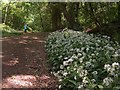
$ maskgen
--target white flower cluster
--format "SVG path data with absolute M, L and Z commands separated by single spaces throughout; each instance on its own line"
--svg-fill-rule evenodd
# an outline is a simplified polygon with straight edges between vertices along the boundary
M 120 70 L 120 66 L 118 62 L 114 62 L 114 63 L 111 64 L 113 65 L 107 64 L 104 65 L 104 69 L 108 71 L 107 72 L 111 75 L 116 76 L 119 76 L 116 74 L 119 74 L 115 72 L 118 72 Z
M 92 89 L 93 88 L 98 85 L 101 85 L 108 86 L 112 83 L 117 82 L 114 80 L 119 80 L 120 74 L 120 56 L 120 46 L 116 41 L 114 42 L 110 40 L 110 38 L 111 37 L 98 35 L 88 34 L 81 32 L 69 30 L 65 31 L 59 32 L 54 32 L 49 35 L 46 42 L 46 49 L 49 60 L 49 62 L 53 67 L 54 75 L 59 78 L 60 85 L 60 89 L 61 87 L 63 88 L 69 86 L 72 88 L 78 87 L 79 88 L 90 88 L 89 85 L 90 87 L 93 83 Z M 111 63 L 112 64 L 107 64 L 107 63 Z M 113 79 L 112 76 L 115 76 Z
M 113 81 L 113 79 L 109 77 L 108 77 L 104 79 L 103 82 L 103 83 L 105 86 L 109 86 Z

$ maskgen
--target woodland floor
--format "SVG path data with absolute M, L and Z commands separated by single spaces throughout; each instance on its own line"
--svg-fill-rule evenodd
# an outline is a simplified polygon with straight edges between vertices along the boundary
M 49 66 L 47 63 L 45 56 L 46 56 L 45 49 L 44 44 L 45 46 L 45 40 L 48 34 L 49 33 L 35 33 L 27 34 L 29 33 L 19 36 L 7 37 L 3 37 L 2 40 L 2 77 L 2 90 L 6 90 L 5 88 L 9 88 L 8 90 L 12 90 L 17 89 L 22 90 L 22 88 L 29 90 L 42 90 L 40 89 L 49 90 L 55 90 L 55 89 L 57 86 L 57 80 L 54 76 L 50 74 L 49 67 Z

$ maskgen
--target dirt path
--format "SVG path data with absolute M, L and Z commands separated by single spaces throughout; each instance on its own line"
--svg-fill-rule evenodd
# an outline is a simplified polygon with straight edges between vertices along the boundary
M 55 89 L 57 86 L 57 79 L 52 75 L 50 73 L 48 69 L 48 66 L 46 62 L 45 55 L 45 49 L 44 45 L 45 43 L 45 39 L 48 34 L 46 33 L 34 33 L 32 34 L 25 34 L 21 36 L 14 37 L 2 38 L 2 74 L 2 79 L 3 77 L 2 83 L 2 87 L 5 88 L 30 88 L 26 90 L 35 90 L 31 88 L 48 88 L 51 90 L 55 90 Z M 36 89 L 39 90 L 41 89 Z M 49 89 L 44 89 L 47 90 Z

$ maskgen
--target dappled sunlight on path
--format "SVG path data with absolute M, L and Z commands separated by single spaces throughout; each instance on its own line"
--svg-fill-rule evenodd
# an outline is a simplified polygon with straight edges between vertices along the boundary
M 2 78 L 3 78 L 2 82 L 3 88 L 53 88 L 53 90 L 57 87 L 57 78 L 50 74 L 49 70 L 49 66 L 46 62 L 46 60 L 45 55 L 46 57 L 45 50 L 45 46 L 44 48 L 45 42 L 45 38 L 47 37 L 48 33 L 34 33 L 32 34 L 25 34 L 21 36 L 13 37 L 6 37 L 2 38 L 2 42 L 3 48 L 2 46 L 3 51 L 1 52 L 2 64 L 2 68 L 3 74 Z
M 9 62 L 4 62 L 2 63 L 9 66 L 13 66 L 19 63 L 18 58 L 12 58 L 14 59 L 7 61 Z
M 15 88 L 28 87 L 34 87 L 33 83 L 36 81 L 36 77 L 35 77 L 31 75 L 19 75 L 15 76 L 7 77 L 3 82 L 3 87 L 8 88 L 14 87 Z
M 3 80 L 3 87 L 8 88 L 35 88 L 40 86 L 38 85 L 41 85 L 43 89 L 43 87 L 48 87 L 50 83 L 49 83 L 51 79 L 50 80 L 50 76 L 44 75 L 43 74 L 40 78 L 40 76 L 26 75 L 13 75 L 15 76 L 7 77 L 7 78 Z M 40 84 L 38 83 L 41 82 Z

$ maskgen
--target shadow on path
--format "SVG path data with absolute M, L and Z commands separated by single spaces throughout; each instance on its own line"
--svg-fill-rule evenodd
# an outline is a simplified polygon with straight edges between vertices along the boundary
M 2 50 L 1 54 L 2 62 L 2 87 L 5 88 L 52 88 L 52 90 L 54 90 L 57 86 L 57 79 L 52 75 L 50 73 L 48 69 L 49 66 L 48 65 L 46 62 L 45 55 L 46 57 L 45 50 L 45 46 L 44 48 L 45 42 L 45 38 L 47 37 L 48 33 L 34 33 L 32 34 L 26 34 L 21 36 L 11 37 L 6 37 L 2 38 Z

